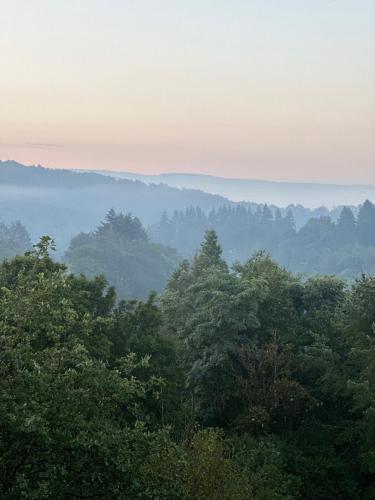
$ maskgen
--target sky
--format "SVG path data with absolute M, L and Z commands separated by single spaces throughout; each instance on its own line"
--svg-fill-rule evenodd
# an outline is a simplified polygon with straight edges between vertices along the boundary
M 8 0 L 0 0 L 0 160 L 12 159 L 28 164 L 41 164 L 52 167 L 119 170 L 144 173 L 181 172 L 203 173 L 229 177 L 316 182 L 375 184 L 375 0 Z

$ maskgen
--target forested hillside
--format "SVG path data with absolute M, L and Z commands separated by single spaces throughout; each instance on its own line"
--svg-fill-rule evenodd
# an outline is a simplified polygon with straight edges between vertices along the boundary
M 117 214 L 113 209 L 108 212 L 104 222 L 92 233 L 82 233 L 73 238 L 64 259 L 71 271 L 84 274 L 90 278 L 98 274 L 103 274 L 111 285 L 115 287 L 117 294 L 120 298 L 146 298 L 151 290 L 161 292 L 164 288 L 168 278 L 179 262 L 179 258 L 174 250 L 151 242 L 139 219 L 130 215 Z
M 86 172 L 80 173 L 75 171 L 22 165 L 12 161 L 0 162 L 0 220 L 8 224 L 19 219 L 28 230 L 33 241 L 37 241 L 42 234 L 48 234 L 55 239 L 58 251 L 61 256 L 67 248 L 71 239 L 79 233 L 92 231 L 111 206 L 118 212 L 131 213 L 139 218 L 146 225 L 158 223 L 164 211 L 171 218 L 174 211 L 184 211 L 191 207 L 199 207 L 203 212 L 207 213 L 224 205 L 228 207 L 242 205 L 250 208 L 254 211 L 259 206 L 255 203 L 237 204 L 223 197 L 192 189 L 178 189 L 162 184 L 146 184 L 140 181 L 124 180 L 117 180 L 109 176 Z M 318 217 L 322 215 L 329 215 L 336 219 L 338 210 L 329 210 L 323 207 L 311 210 L 299 205 L 289 207 L 299 228 L 311 217 Z M 283 215 L 288 209 L 282 209 Z M 274 212 L 277 207 L 270 207 Z
M 281 0 L 184 1 L 86 0 L 0 0 L 0 500 L 375 500 L 375 1 Z
M 291 204 L 300 204 L 312 208 L 320 205 L 332 207 L 346 204 L 359 205 L 365 197 L 375 202 L 375 185 L 318 183 L 310 182 L 282 182 L 245 178 L 222 177 L 218 176 L 190 173 L 167 173 L 150 175 L 130 172 L 101 170 L 100 173 L 121 179 L 135 179 L 147 183 L 164 183 L 172 187 L 195 189 L 199 189 L 209 193 L 218 194 L 234 201 L 248 201 L 260 204 L 268 203 L 278 206 L 287 206 Z M 248 175 L 252 174 L 251 170 Z M 258 176 L 262 175 L 261 171 Z
M 223 259 L 215 231 L 208 231 L 197 255 L 190 261 L 183 261 L 172 275 L 160 300 L 152 295 L 144 302 L 115 300 L 115 292 L 101 279 L 69 274 L 64 266 L 50 259 L 54 244 L 45 236 L 31 251 L 0 265 L 0 498 L 29 498 L 113 498 L 230 500 L 329 499 L 372 499 L 375 495 L 375 364 L 375 277 L 363 276 L 349 288 L 336 277 L 316 277 L 303 282 L 260 253 L 231 271 Z M 112 230 L 106 222 L 98 232 Z M 129 223 L 129 219 L 119 217 L 118 222 Z M 143 230 L 132 220 L 133 229 Z
M 25 225 L 34 241 L 44 234 L 48 234 L 56 240 L 58 252 L 64 253 L 72 237 L 83 231 L 93 231 L 98 222 L 111 206 L 118 211 L 126 213 L 131 212 L 142 220 L 145 224 L 156 223 L 164 211 L 171 212 L 175 209 L 184 210 L 191 205 L 200 207 L 206 211 L 231 202 L 223 197 L 213 195 L 196 190 L 183 190 L 169 187 L 165 185 L 147 185 L 139 181 L 117 180 L 107 176 L 91 173 L 80 173 L 69 170 L 53 169 L 32 166 L 28 167 L 11 161 L 0 162 L 0 219 L 6 223 L 19 220 Z
M 243 262 L 252 253 L 262 250 L 270 253 L 281 264 L 294 273 L 317 274 L 334 274 L 351 280 L 363 272 L 375 273 L 375 206 L 367 200 L 355 213 L 350 207 L 345 207 L 337 212 L 334 220 L 325 215 L 311 219 L 297 230 L 292 211 L 272 210 L 266 205 L 255 210 L 242 206 L 230 207 L 224 206 L 207 214 L 199 208 L 190 208 L 183 212 L 176 211 L 170 219 L 165 213 L 159 223 L 149 227 L 150 236 L 153 240 L 174 247 L 182 255 L 190 257 L 194 255 L 206 230 L 214 229 L 218 234 L 223 246 L 225 259 L 230 263 L 237 261 Z
M 139 219 L 131 214 L 124 215 L 111 210 L 102 224 L 90 232 L 80 232 L 73 237 L 67 251 L 61 256 L 71 271 L 91 277 L 102 273 L 111 285 L 115 287 L 119 298 L 146 298 L 151 289 L 162 293 L 169 276 L 183 256 L 191 258 L 197 250 L 205 231 L 212 228 L 217 232 L 224 248 L 223 255 L 227 263 L 244 262 L 252 254 L 262 251 L 270 254 L 278 263 L 294 273 L 301 273 L 305 277 L 324 274 L 334 275 L 350 281 L 360 277 L 362 273 L 375 274 L 375 206 L 367 200 L 355 213 L 348 207 L 344 207 L 339 213 L 336 223 L 326 216 L 311 219 L 297 231 L 292 211 L 271 210 L 267 205 L 253 209 L 242 206 L 231 207 L 224 206 L 207 214 L 199 208 L 190 208 L 183 212 L 175 212 L 171 218 L 164 214 L 160 222 L 150 226 L 147 232 Z M 0 223 L 0 259 L 14 256 L 31 248 L 31 241 L 27 231 L 20 222 L 8 224 Z

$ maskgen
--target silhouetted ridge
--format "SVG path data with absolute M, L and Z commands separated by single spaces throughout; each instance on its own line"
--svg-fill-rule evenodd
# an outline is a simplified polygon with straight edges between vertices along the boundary
M 71 170 L 46 168 L 41 166 L 25 166 L 14 161 L 2 161 L 0 164 L 0 184 L 5 184 L 21 186 L 55 187 L 58 188 L 74 188 L 86 186 L 116 184 L 117 181 L 111 177 L 90 172 L 84 173 L 75 172 Z M 124 181 L 128 183 L 133 181 Z

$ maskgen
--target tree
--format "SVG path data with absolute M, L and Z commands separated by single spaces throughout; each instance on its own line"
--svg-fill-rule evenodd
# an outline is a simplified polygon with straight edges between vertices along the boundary
M 216 232 L 209 230 L 193 260 L 184 259 L 170 276 L 161 300 L 152 292 L 146 300 L 118 300 L 104 278 L 70 274 L 65 265 L 51 259 L 55 242 L 46 235 L 24 255 L 3 262 L 0 266 L 0 498 L 98 498 L 191 499 L 280 499 L 374 498 L 375 490 L 375 277 L 364 274 L 351 285 L 333 276 L 295 277 L 264 252 L 257 252 L 244 263 L 227 267 Z M 117 227 L 115 213 L 109 214 L 102 234 L 81 235 L 80 246 L 96 243 L 104 252 L 108 240 L 117 249 L 130 248 L 136 243 L 127 229 L 133 218 L 121 218 Z M 333 245 L 331 229 L 338 226 L 325 219 L 309 224 L 301 234 L 308 248 L 317 250 L 312 232 Z M 248 218 L 247 210 L 226 208 L 220 212 L 223 218 Z M 206 217 L 193 209 L 189 211 L 194 220 Z
M 232 360 L 231 354 L 235 346 L 245 341 L 257 323 L 255 312 L 256 305 L 252 295 L 252 288 L 246 289 L 229 270 L 225 263 L 221 258 L 221 249 L 218 243 L 216 233 L 209 231 L 206 235 L 200 250 L 194 259 L 191 267 L 186 263 L 182 264 L 168 284 L 162 303 L 166 331 L 170 335 L 175 335 L 181 343 L 180 358 L 186 374 L 186 384 L 194 403 L 194 410 L 201 420 L 207 423 L 224 423 L 227 411 L 231 411 L 228 406 L 233 382 Z
M 235 270 L 238 274 L 241 281 L 248 287 L 253 287 L 257 302 L 257 318 L 259 322 L 259 327 L 257 330 L 257 338 L 266 343 L 270 342 L 276 329 L 283 340 L 288 341 L 294 337 L 297 326 L 297 314 L 296 305 L 300 291 L 298 280 L 286 270 L 282 268 L 265 252 L 257 252 L 243 265 L 239 264 L 235 266 Z
M 200 273 L 208 271 L 213 268 L 217 268 L 219 269 L 226 270 L 226 264 L 222 257 L 222 251 L 221 247 L 218 242 L 218 238 L 217 233 L 213 230 L 208 230 L 205 234 L 204 239 L 202 243 L 199 251 L 195 257 L 192 266 L 192 270 L 195 275 L 199 275 Z
M 80 277 L 68 275 L 64 266 L 52 261 L 48 255 L 48 242 L 45 237 L 32 252 L 5 263 L 0 267 L 0 397 L 0 490 L 1 498 L 38 498 L 137 497 L 142 492 L 142 466 L 155 445 L 159 434 L 151 428 L 145 431 L 150 420 L 147 408 L 148 402 L 160 389 L 160 382 L 155 376 L 142 381 L 133 375 L 146 360 L 137 361 L 135 354 L 117 359 L 116 366 L 108 367 L 110 352 L 111 311 L 114 303 L 111 291 L 106 292 L 104 281 L 92 282 Z
M 83 272 L 89 277 L 93 277 L 99 273 L 104 275 L 110 284 L 115 287 L 119 298 L 146 298 L 151 290 L 159 291 L 163 289 L 170 274 L 177 265 L 179 258 L 173 250 L 150 242 L 147 235 L 138 218 L 129 215 L 116 214 L 112 209 L 107 215 L 105 220 L 94 233 L 81 234 L 72 239 L 70 246 L 65 255 L 65 260 L 72 271 L 78 273 Z
M 359 210 L 357 225 L 358 233 L 358 239 L 359 243 L 365 246 L 375 246 L 375 206 L 368 200 L 366 200 Z
M 266 203 L 263 207 L 261 217 L 261 223 L 265 225 L 266 225 L 272 222 L 273 220 L 273 216 L 272 212 Z
M 27 231 L 23 225 L 19 222 L 16 222 L 9 225 L 3 224 L 5 223 L 0 223 L 0 261 L 9 258 L 22 254 L 31 248 L 31 242 L 30 237 Z
M 105 217 L 105 221 L 96 229 L 96 236 L 99 238 L 114 237 L 114 236 L 125 241 L 138 240 L 148 241 L 148 237 L 146 232 L 142 225 L 141 221 L 136 217 L 134 217 L 129 213 L 125 215 L 121 213 L 118 214 L 111 208 Z
M 337 228 L 336 232 L 337 242 L 337 246 L 341 246 L 355 243 L 356 237 L 356 223 L 354 215 L 352 211 L 349 207 L 344 207 L 341 212 L 340 216 L 337 222 Z
M 113 311 L 113 320 L 109 338 L 111 342 L 111 360 L 116 366 L 116 360 L 134 353 L 141 358 L 146 358 L 148 361 L 146 365 L 140 365 L 134 370 L 134 374 L 141 380 L 146 382 L 151 376 L 161 378 L 169 383 L 162 386 L 157 400 L 151 399 L 147 404 L 150 416 L 151 414 L 164 425 L 173 423 L 176 429 L 181 424 L 177 421 L 180 417 L 178 405 L 178 392 L 181 391 L 183 385 L 181 371 L 177 365 L 175 339 L 164 335 L 161 328 L 162 322 L 161 312 L 156 303 L 156 295 L 152 293 L 145 302 L 133 300 L 129 301 L 120 301 Z

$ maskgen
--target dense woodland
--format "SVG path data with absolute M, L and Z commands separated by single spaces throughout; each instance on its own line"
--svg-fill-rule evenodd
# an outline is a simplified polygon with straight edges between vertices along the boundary
M 140 181 L 118 180 L 108 176 L 87 172 L 82 173 L 70 170 L 52 169 L 41 167 L 25 166 L 13 161 L 0 162 L 0 221 L 9 224 L 16 220 L 20 220 L 28 230 L 33 241 L 38 241 L 41 235 L 48 234 L 56 241 L 58 257 L 62 257 L 72 238 L 81 232 L 91 232 L 111 206 L 118 212 L 131 213 L 139 218 L 145 226 L 158 223 L 164 211 L 171 217 L 174 210 L 184 211 L 190 207 L 199 207 L 205 212 L 224 206 L 246 206 L 255 211 L 259 205 L 255 203 L 235 203 L 224 197 L 207 193 L 196 189 L 177 189 L 164 184 L 146 184 Z M 305 224 L 309 218 L 324 215 L 331 216 L 334 221 L 337 217 L 339 209 L 329 210 L 323 207 L 312 210 L 300 205 L 291 205 L 290 208 L 298 228 Z M 271 210 L 277 210 L 272 205 Z M 282 209 L 283 214 L 288 209 Z
M 364 275 L 350 287 L 335 277 L 315 277 L 302 282 L 261 252 L 231 270 L 223 259 L 215 231 L 208 231 L 194 259 L 182 261 L 169 279 L 165 292 L 159 298 L 152 293 L 146 301 L 116 301 L 115 291 L 100 276 L 92 279 L 69 273 L 64 265 L 52 260 L 53 242 L 46 236 L 29 252 L 4 262 L 0 268 L 0 497 L 6 499 L 140 498 L 145 499 L 372 499 L 375 495 L 375 277 Z
M 222 243 L 225 259 L 231 263 L 238 261 L 243 262 L 253 253 L 260 250 L 267 251 L 281 264 L 294 273 L 315 274 L 334 274 L 344 278 L 352 279 L 359 276 L 363 271 L 375 274 L 375 206 L 367 200 L 355 215 L 350 207 L 344 207 L 339 213 L 335 222 L 327 215 L 312 218 L 297 230 L 293 214 L 290 210 L 283 213 L 278 209 L 271 210 L 267 205 L 253 209 L 242 206 L 230 207 L 224 206 L 207 214 L 199 208 L 191 208 L 183 212 L 175 212 L 170 219 L 165 213 L 159 224 L 150 227 L 150 235 L 153 240 L 173 247 L 182 255 L 190 257 L 194 255 L 206 230 L 211 229 L 216 230 Z
M 116 288 L 117 295 L 121 298 L 146 298 L 151 289 L 158 292 L 163 291 L 168 278 L 179 262 L 179 258 L 174 250 L 151 242 L 139 219 L 130 215 L 116 214 L 112 208 L 107 214 L 104 221 L 93 233 L 82 233 L 72 239 L 70 246 L 65 255 L 65 261 L 73 272 L 83 273 L 90 278 L 100 273 L 104 275 L 111 285 Z
M 41 167 L 29 167 L 10 161 L 0 163 L 0 220 L 8 224 L 19 219 L 28 230 L 33 241 L 37 241 L 42 234 L 49 234 L 56 242 L 60 258 L 69 245 L 71 239 L 79 232 L 91 232 L 112 205 L 117 212 L 130 212 L 140 218 L 144 224 L 156 223 L 164 210 L 171 212 L 175 209 L 184 210 L 191 205 L 200 207 L 204 210 L 209 210 L 231 202 L 224 197 L 212 195 L 199 190 L 175 189 L 163 184 L 155 185 L 148 185 L 139 181 L 117 180 L 108 176 L 88 172 L 82 173 L 70 170 L 49 169 Z
M 77 231 L 62 259 L 52 238 L 44 236 L 33 246 L 25 223 L 7 221 L 0 225 L 0 499 L 183 499 L 212 500 L 346 499 L 371 500 L 375 495 L 375 208 L 368 200 L 356 210 L 347 207 L 327 214 L 326 210 L 302 224 L 294 219 L 303 213 L 266 206 L 235 204 L 202 209 L 190 208 L 163 215 L 160 222 L 145 228 L 138 217 L 111 209 L 96 229 Z
M 215 0 L 35 0 L 0 0 L 0 500 L 375 500 L 375 0 Z
M 129 214 L 116 213 L 112 208 L 95 230 L 85 233 L 80 233 L 72 239 L 63 259 L 70 271 L 92 277 L 101 273 L 116 290 L 117 296 L 121 299 L 139 298 L 146 299 L 150 291 L 162 292 L 170 275 L 184 256 L 192 259 L 205 233 L 210 228 L 216 230 L 223 247 L 223 256 L 230 266 L 239 261 L 243 263 L 252 255 L 260 251 L 268 252 L 278 263 L 293 273 L 300 273 L 304 279 L 316 275 L 335 275 L 351 282 L 363 273 L 375 274 L 375 206 L 367 200 L 359 209 L 356 216 L 348 206 L 342 209 L 334 223 L 327 215 L 311 219 L 297 231 L 292 212 L 288 211 L 283 215 L 279 209 L 272 210 L 266 205 L 253 210 L 242 206 L 232 207 L 224 206 L 207 214 L 199 208 L 191 208 L 184 212 L 175 212 L 170 220 L 165 213 L 159 224 L 150 226 L 147 231 L 138 218 Z M 24 252 L 31 247 L 30 237 L 23 224 L 18 223 L 0 224 L 0 259 L 8 258 Z

